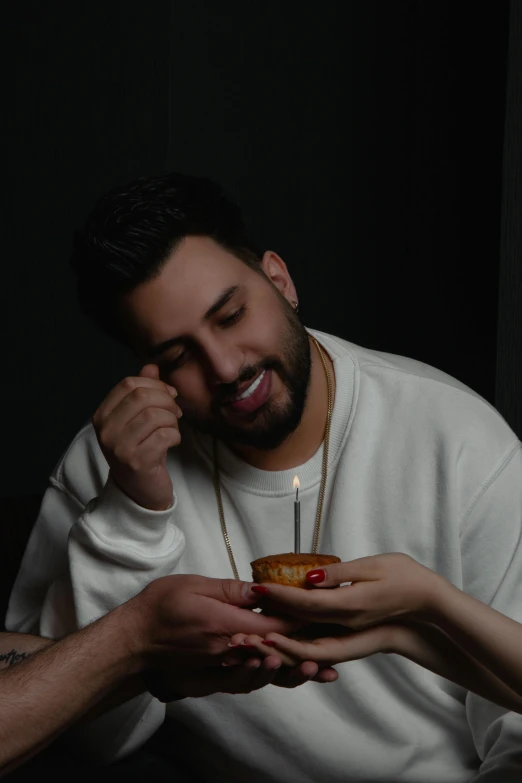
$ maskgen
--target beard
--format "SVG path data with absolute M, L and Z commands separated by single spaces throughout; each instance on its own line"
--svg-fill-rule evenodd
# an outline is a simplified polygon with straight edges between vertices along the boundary
M 281 334 L 282 358 L 268 356 L 256 366 L 250 365 L 243 367 L 238 379 L 232 384 L 222 384 L 212 403 L 210 416 L 202 416 L 190 410 L 190 406 L 185 403 L 183 408 L 185 421 L 199 431 L 213 436 L 225 442 L 246 445 L 262 450 L 276 449 L 299 425 L 305 408 L 311 373 L 311 355 L 308 335 L 297 315 L 284 298 L 282 304 L 286 322 Z M 279 403 L 270 398 L 259 408 L 250 414 L 241 415 L 241 422 L 231 421 L 223 411 L 225 400 L 229 400 L 236 393 L 240 384 L 253 378 L 261 370 L 271 370 L 277 374 L 287 392 L 287 400 Z

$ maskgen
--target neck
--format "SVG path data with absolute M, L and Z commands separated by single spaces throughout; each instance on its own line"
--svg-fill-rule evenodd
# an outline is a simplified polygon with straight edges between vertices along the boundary
M 263 470 L 274 471 L 286 470 L 303 464 L 315 454 L 323 441 L 328 407 L 328 400 L 327 383 L 324 368 L 317 349 L 310 339 L 311 359 L 311 368 L 310 383 L 304 411 L 300 423 L 296 429 L 278 448 L 270 450 L 262 450 L 243 445 L 228 444 L 231 449 L 250 465 Z M 332 383 L 332 393 L 335 399 L 335 376 L 333 363 L 323 347 L 323 353 L 330 372 Z

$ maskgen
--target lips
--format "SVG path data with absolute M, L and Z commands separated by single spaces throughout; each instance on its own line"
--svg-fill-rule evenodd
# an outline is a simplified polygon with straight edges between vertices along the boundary
M 234 399 L 234 402 L 241 400 L 246 399 L 252 395 L 262 381 L 265 375 L 266 370 L 264 370 L 256 376 L 254 380 L 250 381 L 248 386 L 240 391 Z
M 228 402 L 227 407 L 237 413 L 250 413 L 256 410 L 264 404 L 270 395 L 271 388 L 272 374 L 272 370 L 263 370 L 253 379 L 246 384 L 233 399 Z

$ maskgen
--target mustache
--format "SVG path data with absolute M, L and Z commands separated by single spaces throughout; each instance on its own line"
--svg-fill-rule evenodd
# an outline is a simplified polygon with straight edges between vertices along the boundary
M 275 370 L 283 376 L 285 375 L 283 366 L 279 360 L 275 358 L 267 358 L 257 366 L 249 365 L 245 366 L 241 371 L 237 379 L 233 383 L 227 384 L 221 384 L 216 394 L 214 401 L 217 406 L 229 400 L 237 394 L 240 385 L 254 378 L 260 371 L 267 370 Z

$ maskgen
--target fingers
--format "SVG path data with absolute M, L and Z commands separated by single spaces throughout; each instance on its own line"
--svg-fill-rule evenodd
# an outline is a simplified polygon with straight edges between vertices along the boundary
M 272 643 L 266 643 L 261 636 L 253 634 L 249 635 L 241 634 L 236 634 L 231 640 L 230 644 L 233 656 L 235 651 L 236 656 L 253 655 L 259 654 L 263 659 L 267 657 L 276 655 L 283 665 L 288 666 L 294 666 L 300 663 L 302 659 L 297 660 L 279 649 L 274 649 Z
M 253 584 L 232 579 L 216 579 L 201 577 L 193 582 L 192 591 L 216 601 L 211 610 L 216 623 L 225 630 L 229 637 L 236 633 L 257 634 L 263 637 L 271 631 L 284 634 L 291 633 L 302 627 L 302 622 L 295 619 L 282 616 L 269 616 L 259 613 L 245 610 L 259 603 L 259 597 L 250 591 Z
M 252 612 L 248 612 L 248 617 L 245 618 L 245 622 L 238 623 L 237 627 L 242 629 L 242 631 L 248 634 L 257 634 L 265 638 L 268 633 L 272 632 L 284 634 L 291 634 L 300 629 L 303 624 L 301 620 L 275 615 L 266 616 L 261 613 Z
M 154 471 L 158 462 L 167 452 L 170 448 L 178 446 L 181 441 L 181 435 L 178 427 L 163 427 L 156 430 L 144 441 L 137 448 L 133 458 L 129 461 L 128 466 L 131 470 L 145 474 L 149 471 Z
M 178 422 L 176 414 L 171 411 L 158 408 L 148 408 L 128 423 L 123 437 L 120 436 L 126 443 L 138 447 L 148 439 L 153 434 L 162 429 L 178 429 Z M 117 445 L 113 452 L 117 454 Z
M 132 456 L 137 458 L 137 465 L 133 468 L 139 471 L 142 462 L 144 466 L 157 463 L 158 457 L 165 454 L 168 448 L 179 445 L 181 441 L 181 435 L 176 417 L 172 413 L 149 409 L 148 414 L 142 422 L 136 423 L 132 430 L 128 430 L 122 438 L 121 445 L 113 451 L 116 458 L 119 450 L 123 455 L 130 450 Z M 132 461 L 121 459 L 122 464 L 128 463 L 132 468 Z
M 380 573 L 378 565 L 381 556 L 370 556 L 351 561 L 331 564 L 320 569 L 315 569 L 307 573 L 306 577 L 308 581 L 316 587 L 331 587 L 347 583 L 371 580 L 379 578 Z
M 349 592 L 353 587 L 342 587 L 336 590 L 323 591 L 315 590 L 305 590 L 298 588 L 280 585 L 273 583 L 267 583 L 263 585 L 267 592 L 263 603 L 270 601 L 269 606 L 280 613 L 286 613 L 294 617 L 310 621 L 336 623 L 344 624 L 345 616 L 349 608 L 347 605 Z
M 244 641 L 245 640 L 247 635 L 243 633 L 236 633 L 231 637 L 229 646 L 232 647 L 237 647 L 241 645 Z
M 308 572 L 306 576 L 309 583 L 317 587 L 333 587 L 341 584 L 376 581 L 409 572 L 423 568 L 420 564 L 408 555 L 398 552 L 390 552 L 361 558 L 346 562 L 336 563 Z
M 273 653 L 289 655 L 296 660 L 309 660 L 322 664 L 332 664 L 361 659 L 377 653 L 390 651 L 390 634 L 389 627 L 385 624 L 354 632 L 347 632 L 345 635 L 319 638 L 312 641 L 300 641 L 276 634 L 270 634 L 268 639 L 264 641 L 265 647 L 268 640 L 274 643 L 271 645 Z
M 308 661 L 295 668 L 282 668 L 277 674 L 273 681 L 273 684 L 280 687 L 293 688 L 303 684 L 309 681 L 314 681 L 320 683 L 329 683 L 338 680 L 338 673 L 333 667 L 327 667 L 322 669 L 318 669 L 315 663 Z
M 276 678 L 280 663 L 277 659 L 267 660 L 262 662 L 253 658 L 240 667 L 212 667 L 182 670 L 173 672 L 169 670 L 167 675 L 171 680 L 173 689 L 183 695 L 195 697 L 202 696 L 207 696 L 218 692 L 235 694 L 248 693 L 266 686 Z
M 243 633 L 237 633 L 232 636 L 228 645 L 229 651 L 224 655 L 223 666 L 233 666 L 243 664 L 248 657 L 261 657 L 255 654 L 257 651 L 252 644 L 245 643 L 247 635 Z M 261 637 L 256 637 L 260 640 L 261 640 Z
M 238 611 L 242 608 L 254 607 L 259 604 L 259 597 L 251 591 L 253 583 L 239 580 L 212 578 L 192 575 L 190 589 L 192 593 L 220 602 L 210 607 L 214 617 L 219 620 L 223 627 L 229 630 L 229 636 L 239 632 L 239 628 L 245 633 L 257 633 L 262 635 L 270 630 L 271 625 L 299 627 L 303 624 L 292 619 L 276 618 L 265 616 L 261 613 L 256 613 L 249 611 Z M 228 606 L 238 608 L 232 612 Z M 279 632 L 285 633 L 285 629 Z
M 273 656 L 262 661 L 258 658 L 253 658 L 245 661 L 242 666 L 231 668 L 225 668 L 225 672 L 224 681 L 222 689 L 225 692 L 238 693 L 248 693 L 262 688 L 274 681 L 282 662 L 277 658 Z
M 317 663 L 330 663 L 336 659 L 331 655 L 331 651 L 329 647 L 319 644 L 324 640 L 310 641 L 301 641 L 278 634 L 268 634 L 268 639 L 264 640 L 263 649 L 271 649 L 272 653 L 278 654 L 296 663 L 307 661 L 313 661 Z
M 255 635 L 236 634 L 231 641 L 230 646 L 231 652 L 225 655 L 223 666 L 227 667 L 244 666 L 249 662 L 248 656 L 252 656 L 252 660 L 258 660 L 257 652 L 264 658 L 264 663 L 280 670 L 273 683 L 282 687 L 292 688 L 311 680 L 321 683 L 333 682 L 339 678 L 336 670 L 329 666 L 318 667 L 315 660 L 300 660 L 289 656 L 276 647 L 269 646 L 266 641 Z M 292 675 L 279 669 L 281 666 L 294 668 Z
M 108 436 L 100 440 L 100 445 L 113 470 L 116 466 L 138 473 L 155 468 L 162 456 L 166 454 L 168 449 L 179 444 L 181 440 L 181 435 L 174 415 L 167 412 L 157 411 L 155 415 L 148 415 L 145 421 L 141 422 L 131 429 L 116 436 L 114 444 Z
M 139 389 L 161 391 L 173 399 L 178 394 L 175 388 L 155 378 L 129 376 L 121 381 L 112 389 L 96 411 L 93 417 L 93 423 L 98 429 L 116 407 L 130 394 Z
M 164 454 L 169 447 L 178 445 L 181 439 L 179 432 L 178 421 L 182 411 L 165 389 L 155 389 L 138 387 L 123 398 L 107 418 L 102 419 L 100 413 L 97 423 L 97 434 L 100 445 L 111 466 L 117 465 L 126 466 L 134 471 L 140 471 L 158 462 L 158 455 Z
M 327 667 L 320 669 L 312 679 L 312 681 L 323 683 L 329 683 L 334 682 L 338 679 L 339 675 L 335 668 L 331 667 Z
M 139 387 L 128 393 L 102 422 L 101 426 L 110 436 L 111 432 L 119 432 L 124 429 L 132 432 L 157 417 L 160 412 L 169 413 L 175 422 L 180 416 L 181 410 L 172 396 L 164 389 L 154 389 Z
M 280 635 L 272 634 L 270 640 L 263 640 L 260 636 L 253 635 L 235 634 L 229 645 L 231 652 L 224 657 L 227 665 L 239 665 L 249 656 L 256 657 L 258 653 L 263 658 L 270 656 L 275 656 L 281 660 L 283 666 L 290 667 L 297 667 L 303 664 L 315 663 L 320 664 L 320 668 L 312 679 L 319 682 L 334 682 L 338 677 L 338 673 L 328 665 L 335 659 L 330 656 L 336 651 L 311 642 L 305 643 L 289 639 Z
M 143 366 L 139 371 L 138 376 L 143 378 L 147 377 L 153 379 L 160 379 L 160 373 L 158 365 L 150 363 Z
M 318 672 L 318 665 L 313 662 L 307 661 L 294 668 L 287 667 L 280 669 L 272 682 L 279 687 L 290 688 L 294 688 L 304 684 L 314 678 Z
M 203 577 L 194 577 L 191 591 L 197 594 L 219 602 L 224 605 L 230 605 L 234 607 L 252 607 L 259 603 L 258 597 L 251 590 L 252 583 L 233 579 L 223 579 Z M 226 622 L 237 621 L 237 626 L 242 627 L 238 624 L 244 618 L 245 622 L 250 620 L 252 612 L 232 613 L 225 607 L 213 606 L 213 611 L 219 614 L 220 618 L 227 618 Z M 226 610 L 224 612 L 220 611 L 221 608 Z M 234 634 L 235 628 L 230 634 Z

